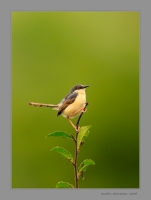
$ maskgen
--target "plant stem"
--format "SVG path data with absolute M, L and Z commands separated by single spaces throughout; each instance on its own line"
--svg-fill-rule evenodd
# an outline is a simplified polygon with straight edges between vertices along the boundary
M 76 131 L 76 136 L 74 140 L 75 144 L 75 152 L 74 167 L 75 181 L 75 188 L 79 188 L 78 177 L 77 162 L 78 155 L 77 142 L 79 130 L 79 126 L 80 120 L 83 114 L 83 112 L 82 112 L 79 117 L 77 121 L 76 126 L 78 131 Z M 88 105 L 88 101 L 85 105 L 84 110 L 85 110 Z
M 77 165 L 78 151 L 77 146 L 77 142 L 78 132 L 76 132 L 76 136 L 75 145 L 75 154 L 74 167 L 75 181 L 75 188 L 79 188 L 78 179 Z

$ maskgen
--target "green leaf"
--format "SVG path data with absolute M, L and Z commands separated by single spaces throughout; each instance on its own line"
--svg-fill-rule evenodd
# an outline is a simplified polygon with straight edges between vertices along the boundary
M 56 131 L 52 133 L 49 133 L 46 137 L 54 136 L 55 137 L 61 137 L 65 138 L 72 139 L 71 135 L 69 133 L 62 131 Z
M 74 188 L 72 184 L 70 184 L 67 182 L 60 181 L 62 182 L 58 182 L 56 186 L 56 188 Z
M 89 130 L 88 130 L 83 137 L 83 139 L 81 140 L 85 141 L 85 140 L 88 136 L 90 132 Z
M 64 147 L 57 147 L 59 146 L 55 147 L 49 151 L 53 151 L 52 150 L 59 153 L 64 157 L 66 157 L 69 161 L 73 162 L 73 158 L 70 152 L 63 148 Z
M 95 165 L 95 164 L 91 159 L 87 159 L 83 161 L 80 165 L 78 169 L 78 173 L 81 174 L 82 170 L 83 172 L 86 171 L 87 167 L 90 165 Z
M 91 127 L 91 125 L 87 126 L 84 126 L 80 128 L 80 132 L 78 134 L 77 143 L 77 147 L 79 150 L 81 142 L 87 137 L 88 137 L 89 131 L 89 130 Z

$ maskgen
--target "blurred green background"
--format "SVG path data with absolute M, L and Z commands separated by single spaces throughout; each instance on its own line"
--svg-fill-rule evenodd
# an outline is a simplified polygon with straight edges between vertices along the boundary
M 57 112 L 48 108 L 30 107 L 27 102 L 58 103 L 68 93 L 72 86 L 79 84 L 89 84 L 90 86 L 87 90 L 87 100 L 90 104 L 86 112 L 81 119 L 81 125 L 92 125 L 90 134 L 80 152 L 78 162 L 79 165 L 84 159 L 92 159 L 96 165 L 88 167 L 85 176 L 85 180 L 79 180 L 79 186 L 82 188 L 139 188 L 139 62 L 140 18 L 140 12 L 12 12 L 12 119 L 12 188 L 54 188 L 58 181 L 66 181 L 74 185 L 74 172 L 73 167 L 67 160 L 56 153 L 49 150 L 56 146 L 60 146 L 65 148 L 74 154 L 74 143 L 70 140 L 59 138 L 45 138 L 46 135 L 57 130 L 62 130 L 74 133 L 73 129 L 69 123 L 65 118 L 56 116 Z

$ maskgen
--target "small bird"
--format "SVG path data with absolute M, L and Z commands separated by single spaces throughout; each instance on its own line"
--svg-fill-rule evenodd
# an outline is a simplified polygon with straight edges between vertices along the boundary
M 85 109 L 84 109 L 86 102 L 86 96 L 85 89 L 90 86 L 88 85 L 83 85 L 79 84 L 75 86 L 70 90 L 70 91 L 62 100 L 59 104 L 48 104 L 38 103 L 30 102 L 29 105 L 31 105 L 41 107 L 49 107 L 55 110 L 58 110 L 57 116 L 62 115 L 62 116 L 67 118 L 68 119 L 70 123 L 76 131 L 78 131 L 76 126 L 72 123 L 71 119 L 81 114 L 81 112 L 85 112 Z

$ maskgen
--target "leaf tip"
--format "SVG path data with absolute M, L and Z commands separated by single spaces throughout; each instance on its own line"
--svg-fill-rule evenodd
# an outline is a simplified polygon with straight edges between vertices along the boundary
M 67 182 L 65 182 L 61 181 L 57 183 L 56 188 L 74 188 L 73 185 Z

